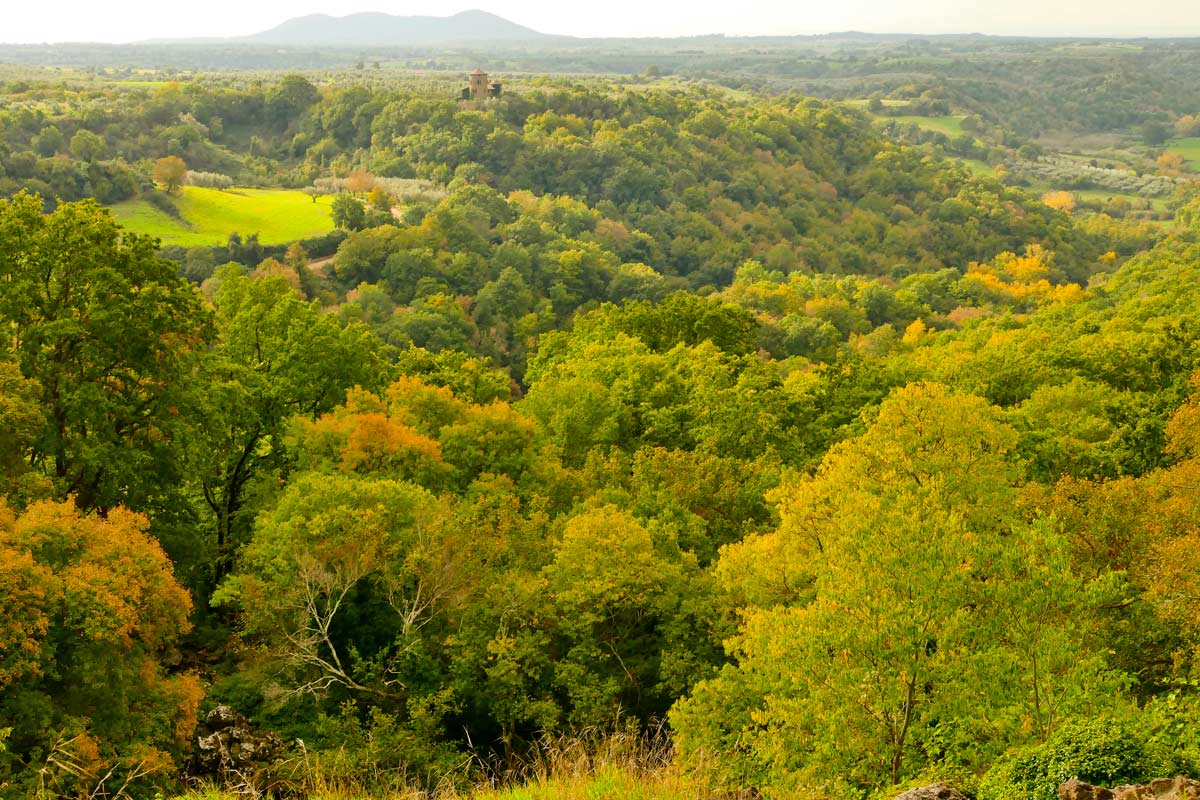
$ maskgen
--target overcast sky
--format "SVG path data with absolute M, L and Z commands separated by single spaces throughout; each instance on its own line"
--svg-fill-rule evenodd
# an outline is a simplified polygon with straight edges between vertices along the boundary
M 441 15 L 479 7 L 544 32 L 580 36 L 670 36 L 708 34 L 808 34 L 850 30 L 874 32 L 944 33 L 976 32 L 1001 34 L 1135 36 L 1200 35 L 1200 0 L 920 0 L 733 0 L 729 2 L 658 2 L 643 0 L 603 0 L 593 3 L 565 0 L 478 0 L 461 3 L 424 0 L 209 0 L 198 2 L 159 0 L 1 0 L 0 5 L 0 42 L 94 41 L 125 42 L 153 38 L 245 35 L 267 29 L 290 17 L 313 13 L 341 15 L 362 11 Z

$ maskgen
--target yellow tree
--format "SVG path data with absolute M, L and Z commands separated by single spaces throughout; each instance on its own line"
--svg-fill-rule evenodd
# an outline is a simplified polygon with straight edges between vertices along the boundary
M 174 156 L 168 156 L 157 160 L 152 169 L 152 177 L 154 181 L 162 186 L 166 191 L 174 193 L 183 185 L 186 180 L 188 170 L 186 164 L 181 158 Z
M 937 751 L 976 769 L 1016 739 L 1044 736 L 1073 709 L 1086 705 L 1116 685 L 1097 654 L 1087 651 L 1087 633 L 1072 625 L 1074 604 L 1083 602 L 1091 588 L 1071 573 L 1064 539 L 1054 525 L 1025 523 L 1016 509 L 1018 465 L 1011 453 L 1017 436 L 984 401 L 933 385 L 914 385 L 893 393 L 863 436 L 832 448 L 815 475 L 791 481 L 776 492 L 781 518 L 780 530 L 726 548 L 717 567 L 717 584 L 742 601 L 743 630 L 727 644 L 737 661 L 675 708 L 672 719 L 683 761 L 733 788 L 750 786 L 788 793 L 823 787 L 837 794 L 892 785 L 928 766 Z
M 1061 495 L 1077 508 L 1081 555 L 1101 554 L 1128 571 L 1155 615 L 1183 634 L 1184 647 L 1179 655 L 1200 660 L 1200 508 L 1195 501 L 1196 486 L 1200 484 L 1200 372 L 1191 378 L 1196 393 L 1170 417 L 1167 427 L 1167 453 L 1178 461 L 1173 466 L 1157 470 L 1139 478 L 1114 481 L 1107 484 L 1077 484 L 1062 487 Z
M 1185 162 L 1182 156 L 1177 153 L 1165 151 L 1156 158 L 1156 164 L 1161 174 L 1167 176 L 1176 176 L 1180 174 L 1184 166 Z
M 372 208 L 382 211 L 387 212 L 391 210 L 393 203 L 393 199 L 382 187 L 375 185 L 369 191 L 368 198 L 368 202 Z
M 1076 200 L 1073 193 L 1065 191 L 1052 191 L 1043 195 L 1042 202 L 1046 205 L 1056 210 L 1062 211 L 1069 214 L 1076 208 Z

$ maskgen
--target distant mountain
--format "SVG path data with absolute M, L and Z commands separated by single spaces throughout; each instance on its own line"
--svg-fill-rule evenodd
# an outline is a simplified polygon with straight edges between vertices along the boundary
M 381 13 L 360 13 L 342 17 L 336 17 L 320 14 L 293 18 L 270 30 L 244 38 L 248 42 L 279 45 L 370 46 L 415 46 L 473 42 L 545 42 L 567 38 L 547 35 L 483 11 L 464 11 L 449 17 L 417 16 L 397 16 Z

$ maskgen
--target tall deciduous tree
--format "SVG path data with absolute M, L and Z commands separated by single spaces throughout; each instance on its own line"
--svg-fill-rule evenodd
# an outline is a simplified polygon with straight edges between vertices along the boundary
M 352 231 L 361 230 L 365 223 L 365 207 L 362 201 L 350 195 L 341 194 L 334 198 L 331 208 L 332 217 L 334 224 L 341 228 Z
M 265 101 L 266 109 L 273 122 L 280 127 L 284 127 L 293 122 L 319 100 L 320 96 L 317 88 L 303 76 L 296 74 L 289 74 L 267 91 Z
M 24 375 L 40 384 L 39 406 L 47 421 L 32 445 L 30 463 L 53 480 L 58 494 L 75 496 L 81 509 L 106 509 L 122 503 L 139 510 L 163 505 L 182 480 L 181 451 L 191 437 L 190 421 L 197 357 L 210 336 L 209 317 L 196 292 L 177 276 L 174 265 L 157 257 L 154 241 L 122 231 L 109 214 L 92 201 L 63 204 L 53 214 L 42 215 L 40 199 L 23 194 L 10 201 L 0 201 L 0 313 L 8 332 L 4 343 Z
M 205 403 L 204 445 L 198 450 L 200 487 L 214 527 L 212 558 L 217 578 L 228 569 L 234 548 L 245 540 L 253 510 L 244 508 L 248 485 L 263 472 L 282 465 L 285 452 L 282 436 L 287 422 L 293 415 L 314 418 L 344 402 L 349 387 L 380 387 L 386 382 L 388 369 L 381 342 L 359 323 L 342 327 L 333 316 L 323 314 L 280 277 L 249 278 L 234 266 L 219 272 L 220 285 L 215 298 L 218 344 L 205 359 L 209 382 Z
M 431 494 L 412 483 L 310 474 L 294 482 L 275 508 L 261 520 L 252 543 L 247 547 L 241 571 L 224 585 L 217 602 L 236 602 L 245 612 L 246 631 L 271 643 L 295 669 L 296 690 L 318 692 L 334 687 L 388 699 L 405 698 L 408 692 L 401 682 L 388 680 L 397 660 L 419 645 L 419 632 L 455 593 L 479 557 L 460 546 L 464 532 L 456 530 Z M 343 622 L 347 617 L 367 614 L 371 606 L 386 608 L 375 616 L 373 630 L 354 629 Z M 367 648 L 368 639 L 377 649 Z
M 778 490 L 783 526 L 776 532 L 727 549 L 718 570 L 723 584 L 738 594 L 764 603 L 747 611 L 743 631 L 729 644 L 740 665 L 727 668 L 676 710 L 675 718 L 685 759 L 695 763 L 714 757 L 721 780 L 788 790 L 847 782 L 858 789 L 896 784 L 934 761 L 977 767 L 1015 740 L 1047 736 L 1062 716 L 1096 702 L 1121 685 L 1120 676 L 1107 671 L 1089 634 L 1089 605 L 1107 589 L 1074 576 L 1065 539 L 1050 521 L 1027 524 L 1016 511 L 1018 466 L 1010 455 L 1017 437 L 980 398 L 952 395 L 936 385 L 914 385 L 891 395 L 864 436 L 834 447 L 816 474 Z
M 107 145 L 103 137 L 85 129 L 81 129 L 71 138 L 69 147 L 73 156 L 82 161 L 90 163 L 98 160 L 103 157 Z

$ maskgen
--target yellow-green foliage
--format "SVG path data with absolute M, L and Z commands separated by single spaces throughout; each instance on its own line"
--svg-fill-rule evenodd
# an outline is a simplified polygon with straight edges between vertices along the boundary
M 331 197 L 318 197 L 315 204 L 310 196 L 297 191 L 238 188 L 226 191 L 197 187 L 184 187 L 175 202 L 180 214 L 179 220 L 144 200 L 133 200 L 115 205 L 112 210 L 125 227 L 134 232 L 158 237 L 167 245 L 198 246 L 224 244 L 231 232 L 246 234 L 258 233 L 262 244 L 279 244 L 325 233 L 334 228 L 330 211 Z

